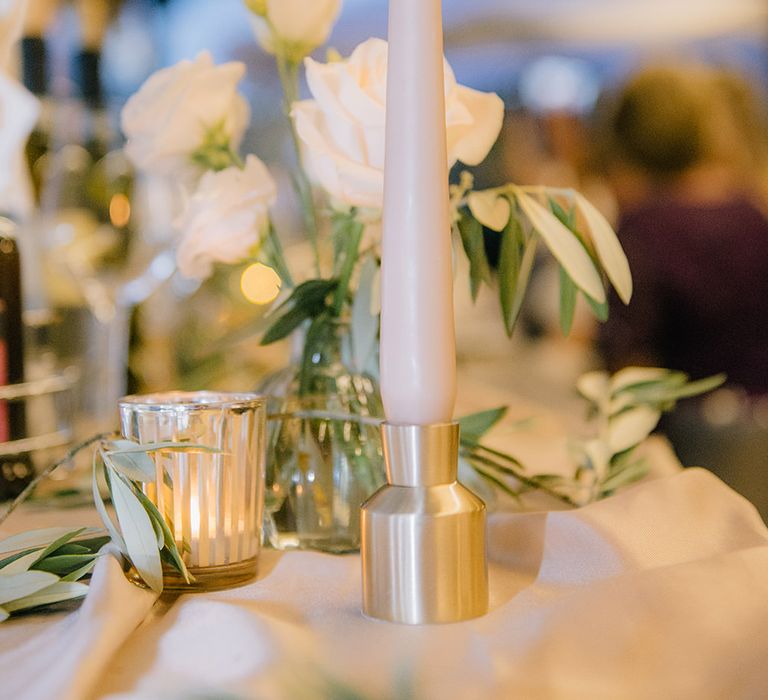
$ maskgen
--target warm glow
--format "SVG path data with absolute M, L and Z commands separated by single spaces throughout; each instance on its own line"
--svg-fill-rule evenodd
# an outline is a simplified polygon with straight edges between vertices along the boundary
M 110 200 L 109 211 L 110 220 L 114 227 L 120 228 L 124 227 L 129 221 L 131 213 L 131 205 L 127 196 L 122 193 L 115 193 Z
M 261 263 L 254 263 L 246 268 L 243 273 L 241 279 L 241 290 L 246 299 L 253 304 L 262 305 L 272 302 L 278 295 L 280 291 L 281 281 L 279 276 L 275 270 Z

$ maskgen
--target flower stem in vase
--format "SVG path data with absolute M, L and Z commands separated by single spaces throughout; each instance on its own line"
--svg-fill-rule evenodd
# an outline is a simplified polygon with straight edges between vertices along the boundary
M 300 144 L 294 123 L 291 117 L 292 104 L 299 99 L 298 75 L 299 71 L 299 64 L 287 58 L 282 51 L 278 51 L 275 56 L 278 73 L 283 91 L 283 112 L 288 123 L 297 161 L 297 167 L 292 178 L 294 188 L 301 202 L 305 227 L 313 249 L 315 260 L 315 273 L 321 277 L 320 255 L 319 251 L 317 218 L 313 198 L 311 185 L 302 164 L 302 156 Z

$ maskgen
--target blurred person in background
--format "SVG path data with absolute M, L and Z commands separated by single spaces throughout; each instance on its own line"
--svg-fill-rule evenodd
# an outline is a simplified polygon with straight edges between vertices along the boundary
M 598 345 L 608 369 L 615 370 L 630 364 L 661 366 L 685 371 L 695 379 L 722 372 L 728 376 L 726 387 L 700 400 L 685 402 L 663 426 L 684 465 L 706 465 L 756 504 L 764 517 L 768 516 L 768 221 L 762 188 L 766 162 L 765 120 L 756 96 L 742 78 L 712 68 L 691 66 L 649 68 L 632 77 L 604 111 L 600 141 L 601 159 L 619 205 L 618 233 L 632 269 L 635 289 L 631 303 L 626 307 L 613 298 L 608 322 L 600 329 Z

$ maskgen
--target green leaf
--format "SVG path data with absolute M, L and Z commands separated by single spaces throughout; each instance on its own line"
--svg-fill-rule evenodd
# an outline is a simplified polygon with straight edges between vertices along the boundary
M 503 318 L 507 334 L 510 335 L 515 321 L 509 322 L 511 311 L 514 305 L 521 265 L 521 249 L 524 245 L 522 228 L 518 219 L 514 215 L 509 221 L 502 234 L 498 272 L 499 292 Z
M 472 300 L 476 299 L 481 283 L 491 284 L 492 277 L 485 250 L 482 224 L 474 218 L 465 210 L 458 222 L 458 226 L 463 246 L 470 263 L 470 285 Z
M 375 351 L 379 328 L 379 322 L 378 315 L 371 312 L 373 296 L 373 287 L 378 267 L 376 260 L 372 256 L 368 256 L 361 267 L 359 283 L 352 306 L 351 315 L 351 326 L 350 330 L 353 362 L 356 370 L 362 374 Z
M 611 391 L 615 393 L 634 390 L 638 386 L 648 385 L 649 383 L 654 384 L 667 378 L 673 373 L 669 369 L 654 367 L 645 367 L 629 366 L 617 371 L 611 378 Z M 682 382 L 678 383 L 684 383 L 687 378 L 684 374 L 678 373 L 682 375 Z
M 74 538 L 86 531 L 87 528 L 83 527 L 65 534 L 55 540 L 55 541 L 51 543 L 39 553 L 37 561 L 40 561 Z
M 9 574 L 20 573 L 29 570 L 32 565 L 38 560 L 38 549 L 20 556 L 1 568 L 0 569 L 0 574 L 4 575 Z
M 150 515 L 150 521 L 153 527 L 157 541 L 158 550 L 162 549 L 164 545 L 164 534 L 162 528 L 158 522 Z
M 564 268 L 561 265 L 559 269 L 560 275 L 560 322 L 561 330 L 564 336 L 568 336 L 572 327 L 575 311 L 577 295 L 577 287 L 568 275 Z
M 514 489 L 502 479 L 503 478 L 496 474 L 494 467 L 485 465 L 481 460 L 471 458 L 467 458 L 469 465 L 483 478 L 491 484 L 516 500 L 520 502 L 520 492 Z
M 318 348 L 323 348 L 329 343 L 336 332 L 327 314 L 314 319 L 307 330 L 299 375 L 299 394 L 303 396 L 312 393 L 317 393 L 318 389 L 315 385 L 318 380 L 318 374 L 316 370 L 314 357 Z
M 616 454 L 639 444 L 654 430 L 660 418 L 661 411 L 642 405 L 625 411 L 610 419 L 608 431 L 608 443 L 612 454 Z
M 576 214 L 575 209 L 571 208 L 567 213 L 558 201 L 551 197 L 548 197 L 548 202 L 550 209 L 560 222 L 573 232 L 575 235 L 579 236 L 578 232 L 575 229 L 575 224 Z
M 58 577 L 51 573 L 40 571 L 27 571 L 14 574 L 0 574 L 0 605 L 3 605 L 11 613 L 10 602 L 33 594 L 50 586 L 58 581 Z
M 146 443 L 142 444 L 136 443 L 131 443 L 132 447 L 125 447 L 119 450 L 114 450 L 107 448 L 107 452 L 111 453 L 128 454 L 158 452 L 166 450 L 170 451 L 187 452 L 194 452 L 198 451 L 209 452 L 216 452 L 220 449 L 189 441 L 164 441 L 162 442 Z
M 301 307 L 293 307 L 278 318 L 265 333 L 260 342 L 261 345 L 268 345 L 286 337 L 300 326 L 305 321 L 309 318 L 307 311 Z
M 33 608 L 73 599 L 84 597 L 88 591 L 88 586 L 81 583 L 57 581 L 46 588 L 35 593 L 8 603 L 3 607 L 9 612 L 15 612 L 21 610 Z
M 74 542 L 71 542 L 58 548 L 55 552 L 56 555 L 67 555 L 88 554 L 92 553 L 91 549 Z
M 503 317 L 507 334 L 511 336 L 513 330 L 520 312 L 535 259 L 536 253 L 537 241 L 535 237 L 530 238 L 525 245 L 521 259 L 517 257 L 520 251 L 514 252 L 507 247 L 515 244 L 507 241 L 508 229 L 503 240 L 499 268 L 499 290 Z M 522 230 L 520 225 L 517 221 L 518 236 L 522 237 Z
M 501 420 L 508 411 L 508 407 L 504 406 L 471 414 L 458 419 L 460 427 L 460 440 L 464 443 L 474 444 L 484 435 L 497 423 Z
M 81 567 L 61 577 L 61 581 L 69 582 L 70 581 L 77 581 L 90 573 L 93 569 L 98 561 L 99 555 L 96 555 L 92 560 Z
M 335 315 L 340 315 L 347 297 L 353 270 L 358 257 L 358 251 L 363 232 L 363 225 L 351 214 L 343 216 L 334 217 L 334 232 L 335 240 L 339 242 L 335 263 L 337 271 L 338 283 L 334 292 L 333 308 Z
M 722 385 L 725 381 L 726 375 L 720 374 L 710 377 L 680 385 L 663 385 L 637 387 L 631 391 L 635 403 L 664 404 L 708 392 Z
M 0 554 L 35 548 L 44 548 L 52 541 L 72 531 L 72 528 L 60 527 L 54 527 L 34 530 L 9 537 L 0 542 Z
M 620 470 L 612 472 L 610 476 L 605 481 L 600 484 L 601 491 L 605 493 L 613 491 L 642 479 L 648 472 L 648 467 L 644 460 L 638 460 L 638 461 L 630 463 L 625 467 Z
M 546 208 L 533 198 L 517 188 L 515 194 L 521 209 L 533 227 L 544 241 L 552 254 L 566 270 L 577 286 L 598 302 L 602 302 L 606 299 L 601 277 L 590 256 L 577 236 L 564 225 Z
M 46 571 L 61 576 L 66 575 L 91 562 L 95 559 L 96 554 L 87 554 L 85 555 L 58 555 L 50 556 L 34 564 L 33 570 Z
M 109 466 L 133 480 L 153 483 L 157 477 L 155 462 L 145 449 L 141 449 L 142 446 L 135 442 L 128 440 L 116 440 L 109 443 L 109 449 L 105 450 L 105 456 L 109 461 Z
M 143 493 L 139 490 L 135 490 L 134 494 L 139 500 L 153 523 L 153 528 L 159 527 L 163 534 L 163 541 L 164 547 L 160 555 L 167 553 L 169 558 L 170 565 L 178 571 L 185 579 L 189 583 L 195 580 L 189 573 L 178 550 L 173 534 L 170 529 L 168 524 L 153 502 Z
M 319 316 L 326 308 L 326 298 L 337 288 L 338 280 L 313 279 L 303 283 L 294 289 L 291 295 L 274 313 L 277 318 L 263 336 L 260 345 L 267 345 L 285 337 L 307 320 Z
M 600 302 L 595 301 L 594 299 L 587 294 L 583 294 L 586 300 L 590 309 L 597 320 L 604 323 L 609 317 L 609 304 L 607 300 Z
M 114 473 L 114 478 L 110 479 L 111 495 L 126 547 L 125 553 L 144 581 L 152 590 L 159 593 L 163 589 L 161 564 L 155 532 L 148 514 L 134 494 L 132 489 L 120 474 Z
M 92 489 L 94 504 L 102 522 L 109 533 L 112 540 L 117 547 L 123 552 L 127 551 L 126 545 L 122 536 L 112 521 L 107 511 L 98 486 L 97 469 L 98 458 L 102 454 L 102 450 L 95 450 L 92 459 Z M 109 488 L 109 479 L 106 464 L 104 464 L 104 473 Z
M 75 540 L 74 542 L 69 544 L 64 548 L 57 550 L 57 554 L 62 553 L 64 549 L 75 545 L 80 546 L 90 553 L 98 553 L 104 545 L 110 542 L 111 538 L 110 536 L 105 534 L 97 537 Z M 76 552 L 66 552 L 69 553 L 78 553 Z
M 293 280 L 285 261 L 283 250 L 276 232 L 270 221 L 268 232 L 262 243 L 262 254 L 266 262 L 270 267 L 274 268 L 282 280 L 289 286 L 293 286 Z
M 632 294 L 633 286 L 630 268 L 625 254 L 613 229 L 603 215 L 582 194 L 574 193 L 575 201 L 585 218 L 591 239 L 594 245 L 600 263 L 619 296 L 625 304 L 629 303 Z
M 0 622 L 2 622 L 8 618 L 10 614 L 9 612 L 2 607 L 0 607 Z

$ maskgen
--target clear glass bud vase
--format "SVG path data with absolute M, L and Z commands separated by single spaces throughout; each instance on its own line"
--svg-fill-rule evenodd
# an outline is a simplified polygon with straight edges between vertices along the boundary
M 277 549 L 311 549 L 338 553 L 354 551 L 360 547 L 360 504 L 386 481 L 378 423 L 383 414 L 378 382 L 373 376 L 353 366 L 348 323 L 335 319 L 325 319 L 314 323 L 296 339 L 296 350 L 292 364 L 266 380 L 261 389 L 270 395 L 265 516 L 265 539 Z

